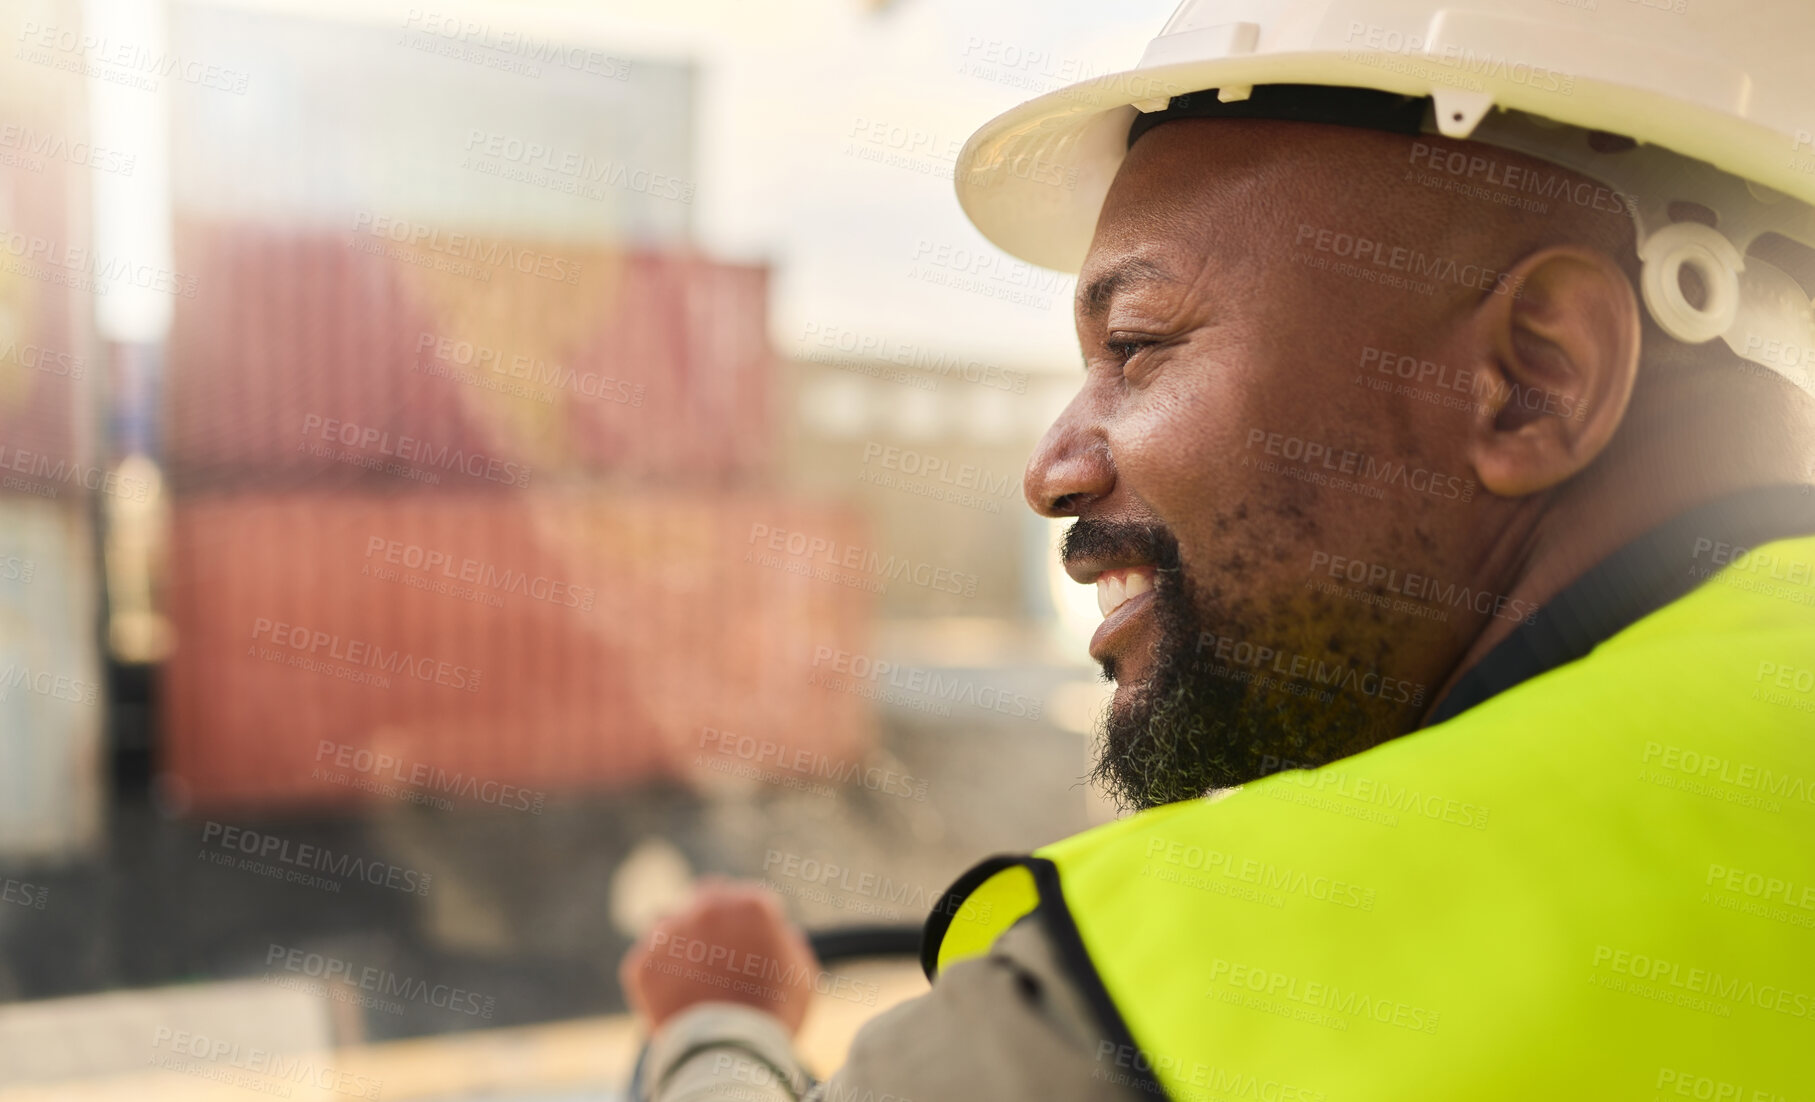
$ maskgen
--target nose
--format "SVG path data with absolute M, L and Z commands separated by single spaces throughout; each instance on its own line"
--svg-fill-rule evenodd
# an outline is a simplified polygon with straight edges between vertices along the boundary
M 1032 509 L 1042 517 L 1057 518 L 1079 515 L 1089 504 L 1107 497 L 1115 487 L 1115 469 L 1106 437 L 1091 412 L 1088 387 L 1082 389 L 1044 434 L 1030 458 L 1023 479 L 1024 497 Z

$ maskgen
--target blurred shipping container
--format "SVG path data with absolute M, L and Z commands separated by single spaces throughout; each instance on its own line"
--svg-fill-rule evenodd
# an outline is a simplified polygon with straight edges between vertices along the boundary
M 86 207 L 88 161 L 101 153 L 86 142 L 81 86 L 54 69 L 24 64 L 7 66 L 0 84 L 0 289 L 0 496 L 79 497 L 100 484 L 94 468 L 93 403 L 98 369 L 86 338 L 90 290 L 70 285 L 97 282 L 92 275 L 57 263 L 90 248 Z
M 81 856 L 98 841 L 104 792 L 102 677 L 97 653 L 96 588 L 93 535 L 86 513 L 65 503 L 20 498 L 0 500 L 0 858 L 63 861 Z
M 693 224 L 696 77 L 692 62 L 634 56 L 559 13 L 527 7 L 481 15 L 471 9 L 413 5 L 377 9 L 360 22 L 242 6 L 176 3 L 169 19 L 172 52 L 212 67 L 206 79 L 169 81 L 172 116 L 172 199 L 178 214 L 338 230 L 361 212 L 420 225 L 465 227 L 496 236 L 604 243 L 627 241 L 664 245 L 687 240 Z
M 529 492 L 508 494 L 255 494 L 192 496 L 175 502 L 170 613 L 177 641 L 167 665 L 164 769 L 180 801 L 197 808 L 277 809 L 427 797 L 521 805 L 499 785 L 548 792 L 622 787 L 651 777 L 696 775 L 709 768 L 706 730 L 730 730 L 814 761 L 856 762 L 874 741 L 867 699 L 813 684 L 815 655 L 864 651 L 873 590 L 859 570 L 831 580 L 800 570 L 801 555 L 758 556 L 773 532 L 820 540 L 823 547 L 862 548 L 862 527 L 849 512 L 768 497 L 703 493 Z M 765 763 L 729 763 L 745 772 Z
M 27 39 L 27 28 L 80 25 L 77 4 L 39 1 L 17 9 L 16 42 L 0 72 L 0 862 L 18 865 L 68 862 L 90 855 L 100 838 L 105 787 L 103 678 L 98 650 L 98 569 L 91 518 L 94 492 L 123 489 L 96 454 L 94 432 L 98 366 L 89 327 L 94 296 L 112 285 L 88 268 L 106 265 L 93 251 L 89 200 L 94 174 L 120 170 L 118 151 L 98 149 L 88 138 L 88 85 Z
M 377 223 L 335 234 L 301 234 L 262 227 L 186 221 L 177 229 L 177 265 L 212 290 L 205 298 L 179 301 L 170 357 L 165 454 L 176 493 L 235 487 L 353 486 L 453 490 L 518 487 L 592 476 L 688 482 L 744 481 L 764 471 L 770 459 L 775 370 L 766 332 L 767 270 L 679 254 L 563 246 L 452 233 L 400 241 Z

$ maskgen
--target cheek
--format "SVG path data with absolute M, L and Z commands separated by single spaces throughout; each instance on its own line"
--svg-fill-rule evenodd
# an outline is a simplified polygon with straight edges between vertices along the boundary
M 1263 427 L 1264 418 L 1254 411 L 1255 396 L 1240 381 L 1261 375 L 1248 365 L 1219 357 L 1220 363 L 1177 364 L 1143 391 L 1127 397 L 1108 431 L 1119 482 L 1154 509 L 1160 519 L 1180 533 L 1208 509 L 1223 511 L 1247 494 L 1243 488 L 1255 482 L 1256 472 L 1241 462 L 1252 450 L 1247 445 L 1251 430 Z

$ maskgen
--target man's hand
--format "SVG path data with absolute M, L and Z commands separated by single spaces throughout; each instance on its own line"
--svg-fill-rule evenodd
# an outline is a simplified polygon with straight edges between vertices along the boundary
M 812 997 L 821 966 L 801 930 L 787 919 L 775 895 L 758 885 L 704 877 L 691 903 L 680 913 L 665 917 L 627 953 L 620 965 L 620 982 L 633 1008 L 653 1033 L 673 1016 L 696 1004 L 709 1001 L 741 1003 L 764 1011 L 783 1021 L 791 1034 L 798 1031 Z

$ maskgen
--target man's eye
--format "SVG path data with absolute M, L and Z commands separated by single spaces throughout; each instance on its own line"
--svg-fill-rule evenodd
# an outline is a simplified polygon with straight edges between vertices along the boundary
M 1122 338 L 1105 341 L 1104 347 L 1117 365 L 1125 365 L 1141 351 L 1157 342 L 1151 340 Z

